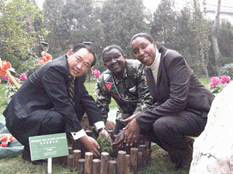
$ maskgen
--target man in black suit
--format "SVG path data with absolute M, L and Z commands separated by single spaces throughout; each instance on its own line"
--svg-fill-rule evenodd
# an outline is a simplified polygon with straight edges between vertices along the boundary
M 125 120 L 128 124 L 125 129 L 125 141 L 128 143 L 135 141 L 139 131 L 149 135 L 152 141 L 159 145 L 168 152 L 171 161 L 175 163 L 177 169 L 185 167 L 190 164 L 192 157 L 192 148 L 193 140 L 188 136 L 198 136 L 203 130 L 206 124 L 208 113 L 214 96 L 200 83 L 190 67 L 187 63 L 182 55 L 175 51 L 161 47 L 159 50 L 154 40 L 149 34 L 144 33 L 140 33 L 133 36 L 131 40 L 131 45 L 134 56 L 146 66 L 145 73 L 147 77 L 147 81 L 154 103 L 151 108 L 147 111 L 139 113 Z
M 66 55 L 55 59 L 55 60 L 43 66 L 32 74 L 29 77 L 14 96 L 4 112 L 4 115 L 6 119 L 6 125 L 12 135 L 25 146 L 25 154 L 29 154 L 29 146 L 28 137 L 33 136 L 42 135 L 65 132 L 75 140 L 79 140 L 86 150 L 93 152 L 97 157 L 99 154 L 99 146 L 95 139 L 87 135 L 81 126 L 80 122 L 85 112 L 87 113 L 90 123 L 95 125 L 98 132 L 107 135 L 107 131 L 103 129 L 105 123 L 101 120 L 101 116 L 93 99 L 86 90 L 84 84 L 85 78 L 85 74 L 95 62 L 96 58 L 90 46 L 83 44 L 78 44 Z

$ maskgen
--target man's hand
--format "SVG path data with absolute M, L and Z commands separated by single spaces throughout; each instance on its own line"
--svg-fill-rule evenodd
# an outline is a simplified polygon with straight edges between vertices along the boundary
M 100 147 L 96 140 L 93 138 L 89 136 L 86 135 L 80 138 L 80 140 L 81 144 L 84 145 L 85 150 L 89 152 L 92 152 L 95 157 L 99 157 L 100 155 Z
M 136 143 L 139 137 L 140 129 L 139 125 L 136 120 L 136 115 L 135 117 L 134 115 L 126 119 L 128 122 L 130 119 L 130 121 L 124 129 L 124 141 L 126 144 L 133 145 L 131 144 Z
M 116 148 L 121 148 L 122 144 L 123 146 L 124 140 L 124 130 L 120 130 L 118 134 L 113 136 L 116 138 L 114 138 L 113 147 Z

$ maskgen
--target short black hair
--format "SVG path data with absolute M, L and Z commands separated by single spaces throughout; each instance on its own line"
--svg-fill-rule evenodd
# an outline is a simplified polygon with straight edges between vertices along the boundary
M 88 50 L 88 52 L 89 52 L 93 55 L 94 59 L 94 60 L 91 66 L 94 66 L 96 62 L 96 56 L 94 52 L 93 51 L 93 47 L 91 46 L 91 42 L 81 42 L 83 43 L 79 43 L 74 46 L 73 47 L 72 51 L 75 52 L 76 52 L 81 49 L 84 48 Z
M 152 43 L 155 43 L 155 40 L 150 34 L 146 33 L 138 33 L 134 35 L 131 39 L 130 44 L 132 44 L 133 40 L 134 40 L 138 37 L 142 37 L 145 38 Z
M 125 54 L 123 50 L 120 46 L 116 45 L 110 45 L 106 47 L 105 47 L 102 52 L 102 57 L 104 61 L 104 58 L 105 54 L 113 49 L 116 49 L 120 51 L 124 58 L 125 56 Z

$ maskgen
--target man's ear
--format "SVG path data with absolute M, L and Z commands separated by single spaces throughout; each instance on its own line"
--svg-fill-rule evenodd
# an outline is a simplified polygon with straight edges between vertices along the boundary
M 67 55 L 68 57 L 74 54 L 73 50 L 71 49 L 69 49 L 67 53 Z

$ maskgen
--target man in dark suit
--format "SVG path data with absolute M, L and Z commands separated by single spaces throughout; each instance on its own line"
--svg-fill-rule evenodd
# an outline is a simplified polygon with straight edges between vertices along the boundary
M 185 167 L 190 164 L 192 157 L 192 148 L 193 140 L 188 136 L 198 136 L 203 130 L 206 124 L 208 113 L 214 96 L 200 83 L 190 67 L 185 60 L 184 57 L 177 52 L 163 47 L 157 50 L 157 45 L 151 36 L 145 33 L 139 33 L 132 37 L 131 42 L 133 53 L 137 59 L 143 63 L 146 67 L 145 73 L 147 77 L 147 82 L 152 96 L 154 100 L 154 104 L 148 111 L 142 112 L 126 120 L 129 123 L 125 129 L 125 141 L 131 143 L 135 140 L 140 130 L 151 137 L 151 140 L 159 145 L 168 152 L 171 161 L 175 163 L 177 169 Z
M 87 135 L 81 126 L 80 122 L 85 112 L 87 113 L 90 123 L 95 125 L 97 131 L 101 131 L 101 134 L 107 135 L 107 131 L 103 129 L 105 123 L 101 120 L 101 116 L 93 99 L 86 90 L 84 86 L 85 74 L 95 62 L 96 58 L 90 46 L 83 44 L 78 44 L 66 55 L 58 58 L 42 67 L 29 76 L 29 80 L 25 81 L 19 90 L 12 99 L 4 112 L 4 115 L 6 119 L 6 125 L 12 135 L 24 145 L 25 154 L 29 154 L 29 145 L 28 138 L 31 136 L 42 135 L 65 132 L 75 140 L 79 140 L 81 144 L 85 147 L 86 151 L 92 151 L 97 157 L 99 154 L 99 146 L 95 139 Z

